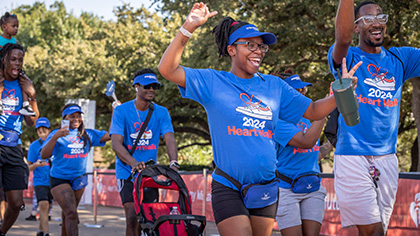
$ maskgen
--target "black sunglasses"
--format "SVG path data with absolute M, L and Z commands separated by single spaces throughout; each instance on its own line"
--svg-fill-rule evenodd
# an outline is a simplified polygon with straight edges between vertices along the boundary
M 148 89 L 147 90 L 151 88 L 153 88 L 155 90 L 159 90 L 161 86 L 162 85 L 155 83 L 151 83 L 153 84 L 143 85 L 142 85 L 144 89 Z

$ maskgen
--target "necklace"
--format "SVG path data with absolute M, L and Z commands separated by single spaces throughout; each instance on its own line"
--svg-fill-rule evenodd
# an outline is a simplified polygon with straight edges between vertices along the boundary
M 234 76 L 237 82 L 242 89 L 247 93 L 248 93 L 248 92 L 251 88 L 253 84 L 254 80 L 254 75 L 251 80 L 252 80 L 247 90 L 245 90 L 241 83 L 239 81 L 236 75 L 232 73 Z
M 138 118 L 140 122 L 141 125 L 142 122 L 140 116 L 138 112 L 138 109 L 136 107 L 136 101 L 135 99 L 134 105 Z

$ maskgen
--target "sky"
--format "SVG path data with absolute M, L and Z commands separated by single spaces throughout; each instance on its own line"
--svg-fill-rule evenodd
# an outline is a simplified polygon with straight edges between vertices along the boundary
M 76 17 L 80 16 L 81 12 L 89 12 L 100 17 L 103 16 L 103 19 L 108 20 L 115 20 L 116 18 L 113 13 L 114 6 L 120 6 L 124 3 L 128 3 L 136 9 L 141 7 L 143 5 L 151 11 L 156 6 L 150 7 L 152 0 L 61 0 L 64 4 L 68 12 L 72 12 Z M 32 5 L 36 2 L 44 2 L 47 7 L 56 1 L 54 0 L 0 0 L 0 14 L 3 15 L 7 11 L 16 8 L 21 5 Z

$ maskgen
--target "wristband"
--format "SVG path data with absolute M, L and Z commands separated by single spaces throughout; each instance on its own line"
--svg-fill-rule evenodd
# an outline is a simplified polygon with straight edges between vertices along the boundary
M 189 38 L 193 37 L 192 36 L 192 33 L 187 30 L 182 26 L 181 27 L 179 30 L 183 35 Z
M 174 160 L 172 161 L 171 162 L 169 166 L 170 167 L 176 167 L 178 170 L 180 167 L 179 163 L 175 160 Z

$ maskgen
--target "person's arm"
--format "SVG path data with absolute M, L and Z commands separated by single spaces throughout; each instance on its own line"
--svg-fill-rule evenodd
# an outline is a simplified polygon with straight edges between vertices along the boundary
M 170 167 L 177 171 L 178 171 L 179 167 L 179 165 L 177 161 L 178 159 L 177 149 L 174 133 L 170 132 L 163 134 L 163 138 L 165 142 L 167 151 L 169 158 L 170 163 L 171 163 Z
M 179 31 L 171 43 L 166 50 L 161 59 L 159 65 L 158 69 L 161 75 L 166 79 L 180 86 L 185 88 L 186 84 L 185 77 L 185 72 L 183 68 L 179 65 L 183 51 L 189 39 L 189 38 Z M 217 14 L 217 11 L 209 12 L 208 8 L 205 4 L 201 3 L 195 3 L 187 18 L 182 27 L 189 32 L 192 33 L 199 27 L 204 24 L 207 20 Z
M 130 155 L 129 151 L 124 147 L 123 142 L 123 136 L 121 135 L 116 134 L 112 134 L 111 138 L 112 144 L 112 148 L 113 150 L 121 161 L 131 166 L 133 170 L 134 169 L 138 169 L 136 170 L 139 171 L 145 168 L 145 166 L 144 162 L 139 162 L 134 158 Z
M 111 138 L 108 132 L 107 132 L 101 137 L 100 142 L 103 143 L 108 141 L 112 139 Z
M 307 132 L 299 132 L 295 135 L 293 137 L 287 144 L 296 147 L 305 149 L 309 149 L 313 147 L 316 143 L 320 136 L 326 121 L 325 117 L 323 119 L 315 121 L 312 124 L 306 131 Z
M 333 50 L 333 60 L 336 65 L 340 65 L 342 61 L 342 58 L 346 57 L 349 48 L 352 41 L 353 34 L 354 28 L 354 20 L 355 22 L 354 13 L 354 0 L 341 0 L 338 7 L 335 24 L 335 42 Z
M 39 167 L 45 166 L 47 164 L 46 161 L 43 161 L 39 159 L 39 161 L 38 159 L 35 163 L 29 162 L 31 161 L 27 161 L 29 171 L 33 171 L 35 169 Z
M 335 148 L 333 146 L 328 140 L 327 143 L 323 144 L 320 148 L 318 156 L 318 160 L 320 161 L 321 160 L 329 153 Z
M 330 113 L 331 113 L 336 106 L 336 104 L 334 96 L 329 96 L 329 97 L 312 102 L 311 103 L 305 112 L 303 116 L 304 117 L 310 120 L 319 120 L 325 117 Z M 342 59 L 342 77 L 345 78 L 351 78 L 353 81 L 353 85 L 355 89 L 356 87 L 358 78 L 353 76 L 356 71 L 360 66 L 362 63 L 362 61 L 358 62 L 351 70 L 347 72 L 346 60 L 344 56 Z
M 45 144 L 41 150 L 41 158 L 44 159 L 51 157 L 52 153 L 57 142 L 58 138 L 66 136 L 69 134 L 69 129 L 68 131 L 67 127 L 66 127 L 59 129 Z

